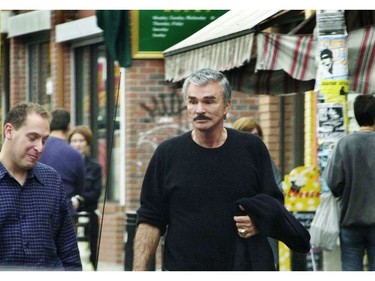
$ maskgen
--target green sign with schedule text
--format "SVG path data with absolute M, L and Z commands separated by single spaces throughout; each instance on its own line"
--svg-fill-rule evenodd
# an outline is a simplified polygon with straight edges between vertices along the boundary
M 172 46 L 188 37 L 196 32 L 228 11 L 226 10 L 141 10 L 137 11 L 132 11 L 132 50 L 133 58 L 163 58 L 162 52 Z

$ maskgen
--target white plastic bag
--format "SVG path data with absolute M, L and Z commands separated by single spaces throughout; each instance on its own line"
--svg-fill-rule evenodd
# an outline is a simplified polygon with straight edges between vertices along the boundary
M 320 199 L 320 204 L 317 209 L 314 217 L 312 221 L 310 229 L 311 241 L 311 245 L 322 249 L 330 251 L 334 249 L 334 247 L 338 245 L 339 229 L 339 221 L 340 217 L 339 202 L 333 195 L 330 191 L 328 192 L 322 192 Z

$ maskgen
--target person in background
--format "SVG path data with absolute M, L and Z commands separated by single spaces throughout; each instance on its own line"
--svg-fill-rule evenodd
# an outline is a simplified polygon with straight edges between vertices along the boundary
M 254 134 L 258 136 L 263 140 L 263 132 L 261 127 L 253 118 L 249 117 L 241 117 L 233 123 L 233 128 L 240 131 L 248 132 Z M 282 178 L 278 169 L 275 164 L 273 160 L 271 158 L 272 167 L 275 180 L 281 191 L 283 192 L 282 187 Z
M 261 127 L 253 118 L 249 117 L 242 117 L 238 119 L 233 123 L 233 128 L 237 130 L 250 133 L 259 136 L 263 141 L 263 132 Z M 270 238 L 268 238 L 270 244 L 273 252 L 276 266 L 277 270 L 279 267 L 279 262 L 278 245 L 278 241 L 274 239 Z M 273 173 L 276 183 L 281 191 L 283 192 L 282 187 L 282 179 L 278 170 L 274 162 L 271 157 L 271 161 L 273 172 Z
M 4 121 L 3 132 L 4 141 L 0 153 L 0 270 L 70 270 L 74 271 L 82 269 L 77 242 L 61 178 L 55 170 L 48 166 L 38 162 L 50 133 L 50 117 L 47 111 L 38 103 L 18 103 L 7 114 Z
M 102 168 L 99 162 L 90 157 L 90 148 L 93 136 L 91 129 L 86 126 L 75 126 L 70 132 L 68 136 L 68 141 L 70 145 L 79 151 L 84 159 L 85 167 L 85 181 L 82 194 L 77 198 L 80 202 L 78 212 L 83 211 L 89 213 L 90 225 L 90 259 L 95 271 L 97 268 L 97 251 L 99 230 L 98 203 L 101 194 L 102 186 Z
M 79 205 L 76 195 L 81 195 L 83 189 L 85 176 L 84 171 L 84 161 L 81 155 L 77 150 L 70 146 L 66 139 L 70 128 L 70 113 L 66 109 L 60 108 L 52 111 L 51 132 L 46 144 L 44 152 L 39 161 L 54 168 L 59 174 L 61 176 L 67 197 L 68 204 L 70 208 L 72 218 L 73 220 Z
M 263 202 L 265 206 L 278 208 L 283 202 L 283 196 L 276 184 L 273 176 L 270 156 L 265 145 L 258 137 L 229 128 L 224 128 L 224 121 L 231 106 L 231 89 L 227 78 L 220 72 L 209 69 L 202 69 L 188 76 L 183 85 L 182 94 L 187 106 L 188 119 L 193 124 L 193 130 L 165 141 L 158 146 L 148 165 L 142 186 L 140 200 L 140 206 L 137 211 L 137 228 L 135 236 L 133 271 L 147 271 L 148 264 L 155 253 L 161 236 L 165 235 L 163 255 L 163 270 L 174 271 L 217 271 L 240 270 L 275 270 L 272 251 L 260 226 L 264 223 L 270 229 L 279 221 L 269 216 L 267 221 L 261 219 L 257 225 L 247 212 L 247 208 L 257 204 L 246 204 L 246 199 L 261 195 L 261 203 L 265 196 L 274 203 Z M 254 246 L 253 250 L 248 252 L 247 246 Z M 253 263 L 248 263 L 245 259 L 252 259 Z M 258 211 L 262 212 L 264 208 L 260 207 Z M 304 235 L 308 236 L 308 232 L 304 230 Z
M 339 238 L 340 242 L 342 271 L 364 271 L 364 258 L 367 253 L 368 261 L 368 270 L 373 271 L 375 270 L 375 184 L 375 175 L 374 171 L 375 163 L 375 134 L 374 130 L 375 120 L 375 97 L 370 94 L 366 94 L 357 96 L 354 102 L 354 114 L 357 122 L 360 128 L 358 132 L 354 132 L 339 139 L 335 146 L 326 166 L 323 172 L 323 176 L 329 188 L 334 196 L 340 199 L 341 205 L 340 230 Z

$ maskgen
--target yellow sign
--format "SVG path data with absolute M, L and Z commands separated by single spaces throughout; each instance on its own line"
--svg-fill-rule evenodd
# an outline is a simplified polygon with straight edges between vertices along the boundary
M 283 189 L 286 195 L 285 198 L 285 206 L 288 211 L 315 211 L 320 201 L 320 186 L 319 169 L 316 167 L 311 167 L 301 166 L 292 170 L 289 175 L 286 175 L 283 184 Z
M 285 207 L 290 212 L 294 212 L 298 216 L 297 219 L 304 217 L 306 221 L 300 223 L 304 224 L 308 224 L 317 208 L 320 202 L 320 193 L 321 189 L 320 184 L 319 170 L 317 167 L 309 166 L 301 166 L 292 170 L 289 175 L 286 175 L 283 183 L 283 188 L 285 195 Z M 279 271 L 291 271 L 291 256 L 290 249 L 283 243 L 279 241 Z
M 347 80 L 322 80 L 321 83 L 321 93 L 325 98 L 325 102 L 332 103 L 345 103 L 346 101 L 346 97 L 349 92 L 349 81 Z

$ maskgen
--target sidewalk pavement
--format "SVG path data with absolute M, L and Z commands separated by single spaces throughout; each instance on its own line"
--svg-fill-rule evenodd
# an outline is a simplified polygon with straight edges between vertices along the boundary
M 99 261 L 97 271 L 124 271 L 124 266 L 123 264 L 111 263 L 107 262 L 103 262 Z

